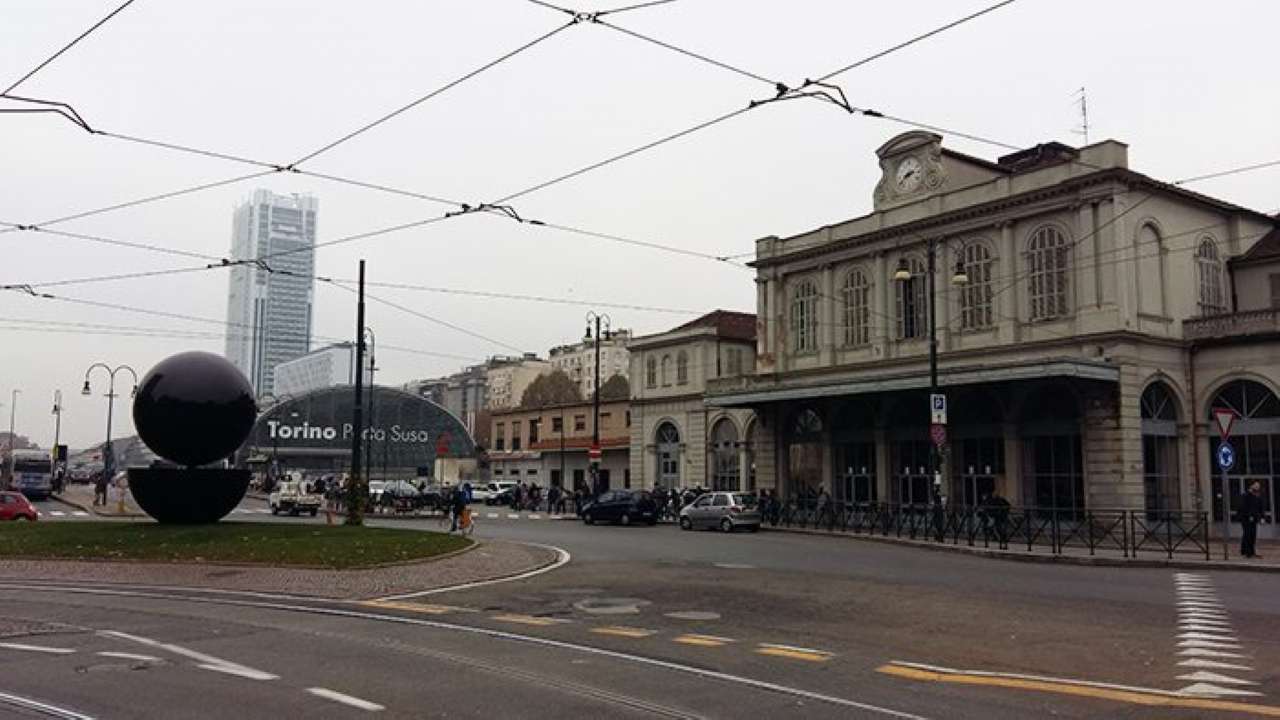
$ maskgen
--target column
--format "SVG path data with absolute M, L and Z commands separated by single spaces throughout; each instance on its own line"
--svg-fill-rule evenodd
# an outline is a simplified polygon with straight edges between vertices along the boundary
M 772 324 L 769 319 L 770 308 L 769 303 L 767 281 L 757 276 L 755 280 L 757 293 L 757 321 L 756 356 L 762 372 L 768 372 L 771 366 L 765 361 L 770 352 L 770 341 L 772 330 Z
M 1137 320 L 1138 294 L 1134 239 L 1129 231 L 1130 225 L 1128 218 L 1120 214 L 1124 211 L 1123 202 L 1117 197 L 1113 197 L 1105 204 L 1102 220 L 1105 241 L 1103 251 L 1114 249 L 1114 263 L 1111 270 L 1108 274 L 1114 276 L 1121 328 L 1137 329 Z
M 872 333 L 872 341 L 878 350 L 878 357 L 888 357 L 889 340 L 893 333 L 893 317 L 889 310 L 889 293 L 893 282 L 888 273 L 885 252 L 877 252 L 874 257 L 872 268 L 872 288 L 871 297 L 872 307 L 871 320 L 875 329 Z
M 1000 326 L 1009 328 L 1008 338 L 1016 342 L 1020 337 L 1020 326 L 1019 297 L 1024 286 L 1024 280 L 1018 276 L 1021 269 L 1020 255 L 1014 235 L 1012 223 L 1007 222 L 1000 225 L 999 268 L 997 288 L 1001 293 L 995 298 Z
M 749 486 L 750 469 L 749 466 L 749 452 L 745 438 L 742 442 L 738 443 L 737 451 L 739 488 L 744 491 L 752 491 L 756 489 Z
M 996 489 L 1000 494 L 1014 506 L 1022 506 L 1028 504 L 1027 499 L 1023 497 L 1022 466 L 1022 453 L 1021 438 L 1018 432 L 1018 426 L 1012 422 L 1005 422 L 1003 426 L 1004 465 L 1005 469 L 1003 484 L 998 483 Z
M 1077 244 L 1074 254 L 1074 273 L 1077 290 L 1075 297 L 1075 307 L 1077 311 L 1089 308 L 1100 307 L 1101 301 L 1097 279 L 1097 263 L 1099 259 L 1096 252 L 1097 237 L 1092 203 L 1085 203 L 1074 208 L 1075 215 Z
M 835 358 L 835 331 L 840 317 L 834 283 L 834 272 L 831 264 L 823 264 L 820 277 L 821 289 L 819 319 L 820 347 L 820 363 L 824 365 L 833 365 Z
M 891 498 L 889 483 L 893 473 L 891 466 L 891 455 L 888 443 L 888 435 L 884 427 L 877 425 L 873 431 L 875 447 L 876 474 L 875 478 L 876 488 L 876 497 L 879 502 L 889 502 Z

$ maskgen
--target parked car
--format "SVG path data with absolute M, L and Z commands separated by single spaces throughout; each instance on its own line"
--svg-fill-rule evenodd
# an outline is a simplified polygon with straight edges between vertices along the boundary
M 367 484 L 367 491 L 371 505 L 377 505 L 381 501 L 381 497 L 387 483 L 383 481 L 369 481 Z
M 295 516 L 307 511 L 313 517 L 317 515 L 322 500 L 319 495 L 308 493 L 306 485 L 299 481 L 287 481 L 281 483 L 274 492 L 269 495 L 269 504 L 271 512 L 274 515 L 284 512 Z
M 681 510 L 679 520 L 682 529 L 689 530 L 696 528 L 718 528 L 726 532 L 732 532 L 742 526 L 752 532 L 759 531 L 761 518 L 755 495 L 747 493 L 711 492 L 702 495 Z
M 0 521 L 36 521 L 39 513 L 26 497 L 20 492 L 5 491 L 0 493 Z
M 101 470 L 90 465 L 79 465 L 71 468 L 68 474 L 68 478 L 71 483 L 87 484 L 91 482 L 95 473 Z
M 581 510 L 581 515 L 585 523 L 589 525 L 598 522 L 615 522 L 625 525 L 642 522 L 653 526 L 657 521 L 657 506 L 650 493 L 645 491 L 617 490 L 605 492 L 585 504 Z
M 473 489 L 472 500 L 483 500 L 486 505 L 509 505 L 512 499 L 512 493 L 517 483 L 509 481 L 490 482 L 483 490 Z

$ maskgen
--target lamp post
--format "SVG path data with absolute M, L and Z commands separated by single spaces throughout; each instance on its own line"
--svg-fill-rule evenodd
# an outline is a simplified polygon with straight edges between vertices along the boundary
M 113 368 L 104 363 L 95 363 L 86 370 L 84 384 L 82 390 L 82 395 L 91 396 L 90 375 L 94 369 L 100 368 L 107 372 L 109 377 L 108 400 L 108 411 L 106 425 L 106 442 L 104 446 L 103 457 L 104 466 L 103 471 L 108 483 L 112 480 L 115 459 L 113 450 L 111 446 L 111 433 L 114 402 L 116 395 L 114 391 L 114 380 L 117 373 L 125 369 L 133 376 L 134 384 L 130 396 L 136 395 L 137 389 L 138 377 L 134 369 L 127 365 L 120 365 Z
M 584 339 L 588 343 L 594 339 L 595 353 L 593 394 L 593 437 L 589 457 L 591 477 L 591 489 L 593 497 L 600 493 L 599 468 L 602 456 L 599 427 L 600 405 L 600 357 L 601 339 L 608 339 L 611 333 L 611 320 L 607 314 L 599 314 L 589 310 L 586 315 L 587 326 Z M 594 338 L 592 331 L 592 323 L 594 323 Z
M 9 433 L 8 438 L 9 462 L 8 477 L 12 478 L 14 470 L 14 451 L 16 444 L 15 426 L 16 404 L 17 396 L 21 393 L 21 389 L 13 389 L 11 393 Z
M 373 429 L 375 425 L 374 404 L 374 374 L 376 370 L 376 338 L 372 327 L 365 327 L 363 332 L 368 339 L 370 366 L 369 373 L 368 404 L 368 428 L 365 432 L 365 476 L 366 482 L 371 479 L 372 457 L 372 443 Z M 363 367 L 357 367 L 355 371 L 363 374 Z
M 930 237 L 927 242 L 927 282 L 929 329 L 929 354 L 930 396 L 941 395 L 938 380 L 936 298 L 936 261 L 938 248 L 941 243 L 937 237 Z M 942 498 L 941 492 L 942 482 L 943 463 L 942 450 L 946 442 L 936 442 L 931 436 L 930 469 L 934 502 L 940 505 Z M 904 257 L 900 259 L 893 280 L 905 283 L 913 282 L 914 278 L 908 260 Z M 968 283 L 968 277 L 961 257 L 957 261 L 951 283 L 956 286 L 962 286 Z M 916 289 L 912 286 L 903 285 L 904 296 Z
M 53 446 L 53 461 L 52 466 L 54 478 L 58 477 L 58 465 L 60 461 L 65 463 L 65 458 L 60 457 L 60 430 L 62 406 L 62 395 L 60 389 L 55 389 L 54 394 L 54 401 L 52 412 L 55 418 L 55 432 Z

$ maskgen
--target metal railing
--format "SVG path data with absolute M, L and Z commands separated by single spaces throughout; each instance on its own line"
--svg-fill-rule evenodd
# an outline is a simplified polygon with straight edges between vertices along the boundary
M 948 544 L 1064 555 L 1073 550 L 1086 550 L 1091 557 L 1101 551 L 1119 552 L 1125 558 L 1137 558 L 1140 553 L 1162 552 L 1171 560 L 1175 554 L 1194 554 L 1210 560 L 1209 521 L 1207 512 L 1027 507 L 981 507 L 910 504 L 825 502 L 798 498 L 763 510 L 765 525 L 824 530 L 832 532 L 886 536 Z

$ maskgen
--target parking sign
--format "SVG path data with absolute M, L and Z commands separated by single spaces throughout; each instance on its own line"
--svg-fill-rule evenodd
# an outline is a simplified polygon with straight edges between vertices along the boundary
M 947 400 L 945 394 L 930 394 L 931 420 L 931 424 L 942 425 L 947 424 Z

